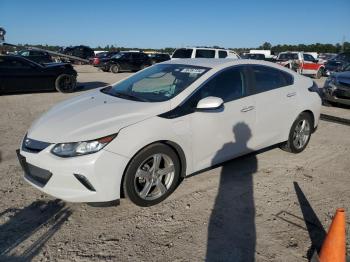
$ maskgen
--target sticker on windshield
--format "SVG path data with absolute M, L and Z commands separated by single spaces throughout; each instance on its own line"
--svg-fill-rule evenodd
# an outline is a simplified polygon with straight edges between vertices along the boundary
M 205 70 L 206 69 L 191 68 L 185 68 L 180 71 L 182 73 L 197 74 L 202 74 Z

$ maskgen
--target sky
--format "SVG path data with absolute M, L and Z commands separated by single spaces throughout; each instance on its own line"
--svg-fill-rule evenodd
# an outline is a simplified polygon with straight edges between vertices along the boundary
M 211 46 L 216 45 L 227 48 L 250 47 L 257 47 L 266 41 L 274 45 L 281 44 L 341 43 L 343 39 L 350 42 L 350 0 L 242 0 L 234 1 L 180 0 L 176 1 L 144 0 L 113 1 L 103 0 L 25 0 L 0 0 L 0 26 L 6 29 L 6 42 L 16 44 L 42 44 L 66 46 L 83 44 L 93 47 L 109 45 L 129 47 L 152 48 L 195 46 Z

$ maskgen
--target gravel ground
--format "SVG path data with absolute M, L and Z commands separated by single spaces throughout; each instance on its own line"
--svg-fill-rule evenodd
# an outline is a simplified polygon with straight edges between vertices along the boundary
M 349 172 L 350 168 L 350 127 L 342 124 L 321 121 L 318 130 L 312 137 L 309 146 L 303 153 L 296 155 L 290 154 L 273 147 L 267 150 L 231 161 L 219 167 L 188 177 L 170 197 L 159 205 L 147 208 L 136 207 L 124 198 L 118 207 L 98 208 L 82 204 L 65 203 L 41 193 L 23 181 L 22 172 L 15 155 L 21 138 L 34 120 L 56 103 L 68 97 L 77 95 L 86 90 L 111 83 L 126 77 L 129 73 L 115 74 L 99 72 L 88 66 L 78 66 L 80 91 L 73 94 L 64 94 L 53 92 L 0 96 L 0 261 L 99 261 L 199 261 L 204 260 L 217 261 L 307 261 L 321 242 L 337 206 L 350 210 Z M 324 107 L 323 113 L 350 119 L 350 110 L 346 108 Z M 323 79 L 318 82 L 321 87 Z

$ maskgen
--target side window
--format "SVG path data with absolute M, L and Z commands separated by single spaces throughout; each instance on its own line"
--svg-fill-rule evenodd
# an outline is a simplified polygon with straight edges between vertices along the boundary
M 303 57 L 305 61 L 314 62 L 315 60 L 313 56 L 308 54 L 304 54 Z
M 196 92 L 190 99 L 193 100 L 192 106 L 196 106 L 199 101 L 204 98 L 210 96 L 218 97 L 222 98 L 224 102 L 228 102 L 243 97 L 245 94 L 245 89 L 243 67 L 236 67 L 224 71 L 215 76 L 206 83 L 198 90 Z
M 268 91 L 289 85 L 288 82 L 290 83 L 294 81 L 292 76 L 289 77 L 284 75 L 288 73 L 285 73 L 280 70 L 276 69 L 266 66 L 260 66 L 256 65 L 251 67 L 253 72 L 255 83 L 255 93 L 259 93 Z
M 215 50 L 199 49 L 198 50 L 197 48 L 195 57 L 198 58 L 215 58 Z
M 226 58 L 227 56 L 227 51 L 218 50 L 220 51 L 218 51 L 219 53 L 219 58 Z

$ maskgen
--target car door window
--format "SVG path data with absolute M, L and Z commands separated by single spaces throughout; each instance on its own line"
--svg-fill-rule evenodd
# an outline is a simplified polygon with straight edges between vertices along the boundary
M 227 56 L 227 51 L 225 51 L 219 50 L 219 58 L 226 58 Z
M 304 54 L 303 57 L 305 62 L 306 61 L 311 62 L 315 62 L 315 60 L 313 56 L 308 54 Z
M 256 65 L 250 67 L 252 70 L 254 82 L 254 93 L 259 93 L 268 91 L 276 89 L 281 87 L 286 86 L 293 84 L 294 79 L 293 76 L 287 73 L 277 69 L 271 67 L 265 66 Z
M 199 49 L 198 50 L 197 48 L 195 57 L 198 58 L 215 58 L 215 50 Z

